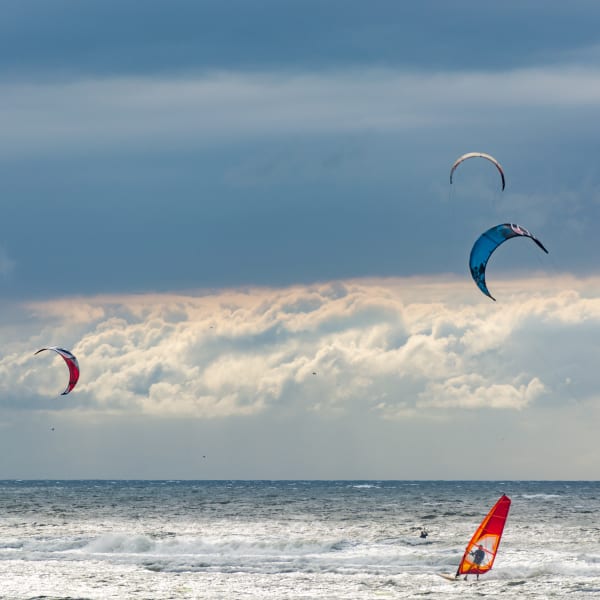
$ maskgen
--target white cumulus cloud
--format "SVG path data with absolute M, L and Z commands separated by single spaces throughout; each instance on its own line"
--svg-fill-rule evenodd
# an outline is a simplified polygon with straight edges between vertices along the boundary
M 26 340 L 8 323 L 0 324 L 4 339 L 0 365 L 0 388 L 5 408 L 74 410 L 106 413 L 205 418 L 308 412 L 330 415 L 368 412 L 386 419 L 448 415 L 457 410 L 521 410 L 543 402 L 588 401 L 596 394 L 592 367 L 597 361 L 596 340 L 600 330 L 600 280 L 559 279 L 497 282 L 505 299 L 495 304 L 480 296 L 470 282 L 446 280 L 411 280 L 359 281 L 277 289 L 260 288 L 185 295 L 152 295 L 58 299 L 22 307 L 39 326 Z M 82 376 L 75 392 L 57 400 L 68 375 L 59 358 L 32 354 L 37 348 L 50 343 L 70 347 L 80 360 Z

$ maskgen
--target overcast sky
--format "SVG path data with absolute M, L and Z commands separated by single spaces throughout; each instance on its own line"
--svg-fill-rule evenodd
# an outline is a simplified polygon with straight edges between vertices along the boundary
M 598 479 L 600 284 L 598 223 L 600 215 L 600 6 L 596 1 L 444 1 L 262 0 L 78 1 L 0 0 L 0 195 L 4 216 L 0 223 L 0 478 L 457 478 Z M 507 221 L 527 227 L 550 251 L 546 256 L 529 239 L 510 240 L 489 260 L 487 281 L 496 303 L 482 295 L 469 276 L 468 255 L 475 239 L 487 228 Z M 34 351 L 48 345 L 65 346 L 78 356 L 83 374 L 73 393 L 61 397 L 68 371 L 59 357 Z M 459 155 L 475 151 L 493 154 L 505 168 L 506 191 L 492 163 L 477 158 L 461 164 L 449 185 L 450 167 Z

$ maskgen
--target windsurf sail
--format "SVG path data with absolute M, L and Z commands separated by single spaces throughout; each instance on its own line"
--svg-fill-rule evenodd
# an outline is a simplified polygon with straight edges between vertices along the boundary
M 511 502 L 509 497 L 503 495 L 492 508 L 483 520 L 469 542 L 456 572 L 456 576 L 474 574 L 478 575 L 488 572 L 492 567 L 498 550 Z

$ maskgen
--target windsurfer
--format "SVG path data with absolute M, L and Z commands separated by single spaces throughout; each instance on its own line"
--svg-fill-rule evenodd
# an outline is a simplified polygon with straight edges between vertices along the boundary
M 485 557 L 485 552 L 482 545 L 480 544 L 477 549 L 470 552 L 469 555 L 473 557 L 473 564 L 479 568 Z M 479 573 L 477 573 L 477 581 L 479 578 Z M 467 576 L 466 573 L 464 579 L 467 580 Z
M 446 578 L 459 579 L 461 575 L 474 574 L 478 575 L 486 573 L 492 568 L 500 542 L 510 507 L 511 501 L 506 495 L 502 495 L 483 520 L 469 541 L 459 564 L 455 575 L 441 575 Z

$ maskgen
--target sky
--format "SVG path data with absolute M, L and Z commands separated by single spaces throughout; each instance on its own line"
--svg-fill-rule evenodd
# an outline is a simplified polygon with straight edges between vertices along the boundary
M 0 201 L 4 215 L 0 231 L 0 478 L 313 479 L 598 479 L 600 284 L 598 224 L 600 216 L 600 5 L 591 0 L 484 3 L 477 0 L 366 3 L 355 0 L 147 0 L 142 6 L 134 0 L 0 0 Z M 548 256 L 526 238 L 508 241 L 489 260 L 486 280 L 496 303 L 480 293 L 470 277 L 467 260 L 474 241 L 488 228 L 506 222 L 523 225 L 545 244 Z M 71 349 L 80 360 L 81 378 L 73 393 L 61 397 L 68 371 L 59 356 L 34 351 L 54 344 Z M 504 166 L 506 190 L 492 164 L 480 158 L 461 163 L 450 186 L 450 166 L 465 152 L 489 152 Z

